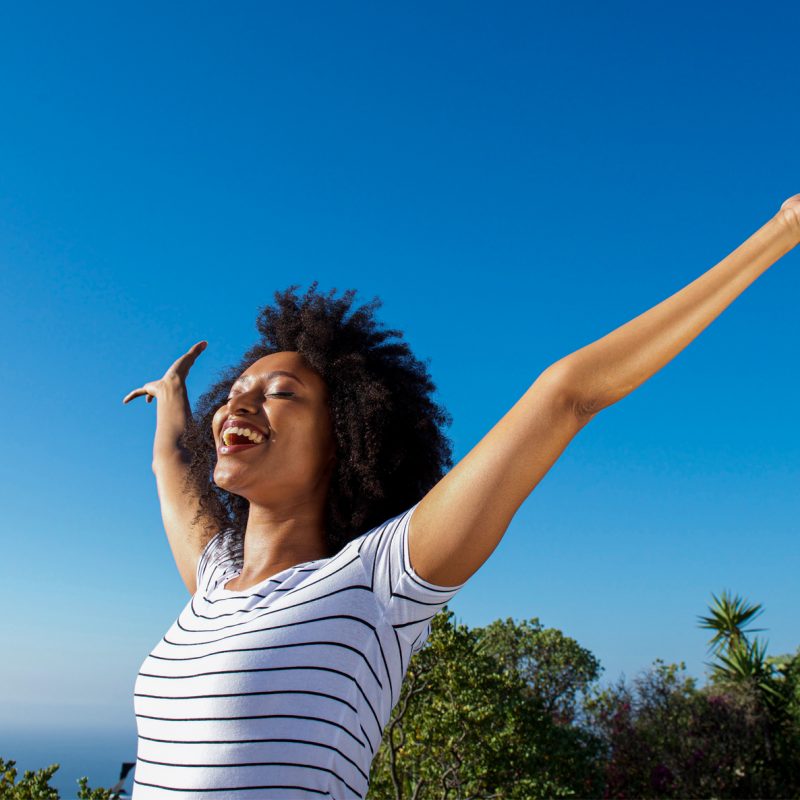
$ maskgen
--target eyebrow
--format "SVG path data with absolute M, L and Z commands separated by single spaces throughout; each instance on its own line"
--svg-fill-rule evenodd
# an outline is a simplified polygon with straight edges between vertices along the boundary
M 273 370 L 266 375 L 266 379 L 269 380 L 276 376 L 287 376 L 293 378 L 303 385 L 305 385 L 303 381 L 296 375 L 290 371 L 282 370 Z M 245 381 L 253 376 L 244 376 L 246 377 L 241 377 L 235 380 L 232 386 L 234 386 Z

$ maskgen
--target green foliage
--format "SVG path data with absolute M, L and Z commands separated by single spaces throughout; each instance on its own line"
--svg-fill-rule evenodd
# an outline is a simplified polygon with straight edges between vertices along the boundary
M 712 644 L 717 658 L 709 685 L 698 689 L 695 679 L 685 676 L 685 664 L 666 664 L 660 659 L 630 686 L 623 680 L 601 692 L 595 685 L 601 667 L 593 655 L 556 629 L 543 629 L 536 618 L 518 623 L 508 618 L 474 630 L 453 623 L 446 608 L 433 619 L 430 637 L 421 651 L 412 657 L 399 700 L 388 723 L 371 774 L 370 800 L 481 799 L 512 800 L 551 797 L 612 798 L 800 798 L 800 653 L 767 658 L 764 645 L 750 643 L 744 627 L 761 609 L 725 592 L 702 621 L 716 632 Z
M 786 702 L 786 715 L 800 727 L 800 646 L 794 655 L 787 654 L 779 656 L 768 657 L 766 660 L 782 679 L 783 690 L 782 694 Z
M 537 698 L 548 713 L 561 723 L 570 723 L 575 719 L 579 709 L 576 703 L 576 695 L 587 690 L 602 669 L 594 655 L 557 629 L 543 629 L 537 618 L 516 623 L 510 617 L 504 621 L 496 620 L 486 627 L 476 629 L 480 639 L 478 651 L 492 654 L 507 672 L 518 674 L 524 681 L 531 696 Z
M 370 800 L 423 800 L 427 798 L 494 798 L 506 800 L 585 796 L 600 790 L 602 777 L 596 766 L 596 743 L 593 737 L 578 729 L 559 724 L 516 667 L 545 649 L 528 628 L 518 632 L 513 626 L 496 626 L 489 632 L 451 623 L 452 613 L 445 608 L 432 620 L 431 633 L 423 649 L 412 658 L 405 680 L 371 770 Z M 572 686 L 557 693 L 547 692 L 549 699 L 572 696 Z M 549 645 L 557 662 L 558 646 Z M 494 653 L 508 655 L 504 664 Z
M 766 657 L 766 644 L 759 644 L 757 637 L 750 643 L 744 625 L 761 613 L 761 604 L 753 606 L 738 596 L 734 598 L 724 591 L 721 600 L 711 593 L 715 601 L 709 617 L 702 618 L 705 627 L 716 631 L 708 647 L 715 652 L 716 662 L 709 665 L 712 669 L 711 684 L 737 695 L 751 697 L 751 702 L 763 719 L 760 728 L 759 746 L 764 746 L 763 765 L 760 761 L 752 770 L 761 775 L 764 785 L 774 785 L 774 791 L 783 792 L 794 791 L 796 796 L 800 796 L 800 716 L 798 709 L 800 665 L 797 660 L 800 654 Z
M 760 693 L 763 704 L 777 714 L 786 707 L 787 699 L 783 694 L 783 681 L 771 660 L 766 658 L 766 643 L 759 643 L 757 636 L 751 643 L 746 634 L 765 629 L 744 630 L 744 625 L 763 612 L 760 604 L 752 606 L 738 596 L 733 598 L 724 590 L 720 601 L 712 592 L 715 601 L 709 617 L 700 617 L 702 627 L 714 630 L 715 634 L 709 644 L 709 649 L 713 651 L 717 661 L 706 665 L 712 667 L 712 681 L 719 684 L 754 684 Z
M 602 797 L 681 798 L 800 798 L 800 651 L 794 656 L 765 657 L 766 647 L 749 641 L 745 627 L 762 609 L 723 591 L 721 600 L 715 596 L 710 616 L 702 617 L 702 626 L 716 631 L 709 645 L 716 658 L 708 685 L 698 690 L 693 679 L 677 675 L 686 665 L 666 665 L 658 658 L 653 668 L 631 688 L 623 680 L 585 701 L 589 729 L 606 743 L 606 786 Z
M 17 771 L 14 760 L 6 761 L 0 757 L 0 800 L 59 800 L 60 796 L 57 790 L 50 786 L 50 779 L 61 766 L 56 763 L 36 771 L 26 770 L 22 779 L 16 784 Z M 79 800 L 113 800 L 118 796 L 109 789 L 98 788 L 93 790 L 88 787 L 88 778 L 84 776 L 78 779 L 79 788 L 78 795 Z

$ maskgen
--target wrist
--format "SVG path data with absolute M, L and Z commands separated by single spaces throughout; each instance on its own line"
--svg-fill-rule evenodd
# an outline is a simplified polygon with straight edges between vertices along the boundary
M 172 416 L 178 414 L 185 419 L 191 415 L 191 410 L 185 383 L 178 381 L 166 381 L 162 383 L 162 388 L 158 400 L 158 407 L 165 415 Z

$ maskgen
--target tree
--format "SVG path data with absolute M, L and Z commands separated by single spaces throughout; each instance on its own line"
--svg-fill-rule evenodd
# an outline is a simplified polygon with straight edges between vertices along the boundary
M 754 695 L 722 693 L 712 687 L 697 690 L 695 679 L 680 675 L 686 664 L 667 664 L 657 658 L 651 668 L 630 685 L 623 679 L 586 700 L 586 709 L 593 728 L 607 743 L 606 785 L 603 798 L 738 798 L 789 797 L 782 793 L 764 745 L 765 716 Z
M 430 637 L 421 651 L 412 657 L 398 703 L 394 709 L 371 769 L 370 800 L 467 800 L 496 798 L 506 800 L 586 796 L 600 791 L 602 776 L 597 767 L 596 741 L 584 731 L 556 723 L 551 713 L 529 687 L 510 661 L 503 666 L 491 652 L 492 647 L 482 640 L 480 631 L 451 623 L 452 613 L 445 607 L 432 621 Z
M 602 668 L 593 654 L 556 628 L 544 629 L 536 617 L 517 624 L 510 618 L 496 620 L 485 627 L 475 629 L 479 637 L 478 650 L 492 655 L 508 673 L 517 673 L 525 682 L 532 697 L 536 697 L 557 723 L 566 724 L 573 722 L 580 712 L 576 695 L 586 693 L 590 685 L 597 680 Z
M 761 694 L 764 705 L 775 710 L 785 707 L 786 701 L 780 686 L 776 684 L 775 668 L 765 659 L 766 643 L 760 644 L 757 636 L 751 644 L 746 634 L 766 629 L 754 629 L 745 632 L 744 626 L 763 612 L 761 605 L 752 606 L 737 595 L 734 599 L 724 590 L 721 601 L 712 593 L 715 602 L 708 617 L 698 617 L 702 620 L 700 626 L 716 631 L 709 643 L 709 650 L 714 652 L 717 662 L 706 663 L 712 670 L 712 680 L 721 684 L 732 683 L 749 683 L 754 685 Z
M 745 625 L 763 612 L 761 604 L 753 606 L 740 596 L 732 597 L 724 590 L 720 600 L 712 593 L 714 600 L 710 616 L 702 617 L 700 626 L 716 631 L 709 643 L 709 650 L 715 654 L 716 662 L 706 663 L 712 669 L 711 680 L 714 685 L 735 694 L 752 695 L 764 718 L 761 734 L 766 752 L 766 760 L 775 776 L 776 786 L 800 785 L 800 716 L 798 712 L 798 671 L 797 656 L 766 657 L 766 643 L 760 643 L 757 636 L 751 643 L 747 634 L 766 629 L 745 630 Z
M 654 666 L 630 688 L 623 679 L 584 702 L 590 731 L 604 739 L 607 763 L 605 797 L 680 798 L 777 798 L 800 797 L 800 650 L 796 656 L 766 657 L 766 646 L 749 641 L 746 627 L 762 610 L 724 591 L 720 600 L 715 595 L 709 616 L 701 617 L 702 626 L 716 631 L 709 645 L 717 658 L 709 683 L 698 690 L 694 680 L 677 675 L 686 665 L 665 664 L 657 658 Z

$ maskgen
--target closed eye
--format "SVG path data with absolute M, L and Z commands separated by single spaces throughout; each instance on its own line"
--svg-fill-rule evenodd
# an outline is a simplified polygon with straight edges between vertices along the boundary
M 265 395 L 266 397 L 273 396 L 292 396 L 296 393 L 286 391 L 288 392 L 279 392 L 269 393 Z M 236 395 L 228 397 L 226 402 L 230 402 L 235 399 Z

